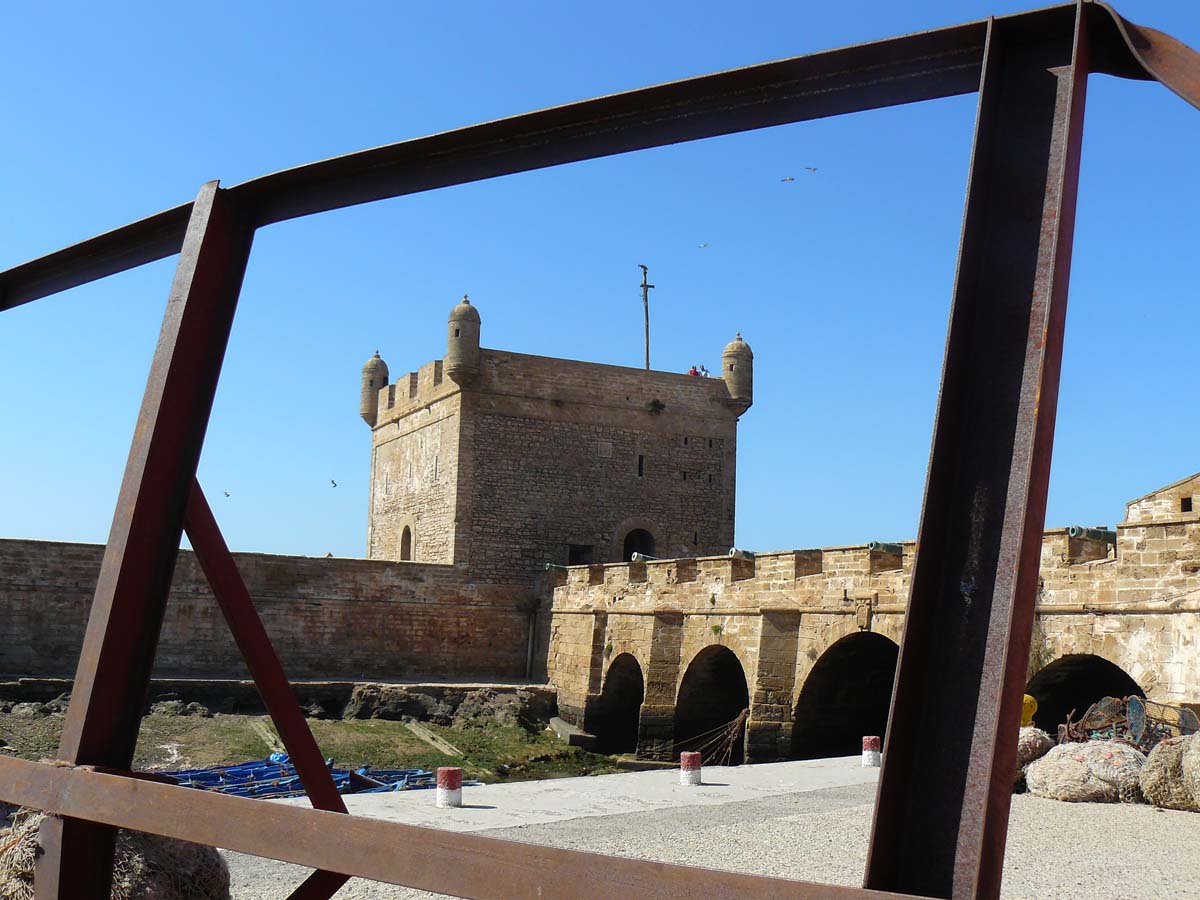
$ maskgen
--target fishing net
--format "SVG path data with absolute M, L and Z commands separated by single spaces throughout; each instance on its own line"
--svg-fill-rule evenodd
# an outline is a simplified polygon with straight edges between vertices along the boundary
M 1141 776 L 1141 786 L 1146 799 L 1156 806 L 1172 809 L 1200 811 L 1200 796 L 1194 793 L 1189 784 L 1196 782 L 1195 763 L 1199 762 L 1195 748 L 1197 738 L 1191 735 L 1171 738 L 1159 742 L 1150 755 Z M 1190 778 L 1185 778 L 1185 755 L 1187 760 Z
M 1020 729 L 1018 741 L 1017 758 L 1017 767 L 1019 772 L 1025 769 L 1029 764 L 1045 755 L 1055 746 L 1055 741 L 1044 731 L 1031 725 Z
M 1122 742 L 1094 740 L 1086 743 L 1068 743 L 1055 746 L 1043 757 L 1029 764 L 1026 770 L 1026 780 L 1029 792 L 1033 795 L 1074 802 L 1141 802 L 1143 797 L 1139 778 L 1147 758 L 1140 751 Z
M 229 871 L 223 859 L 212 847 L 119 828 L 114 863 L 112 900 L 230 900 Z M 21 810 L 13 815 L 11 827 L 0 832 L 0 897 L 4 900 L 34 900 L 33 877 L 36 858 L 39 854 L 38 829 L 46 814 L 33 810 Z

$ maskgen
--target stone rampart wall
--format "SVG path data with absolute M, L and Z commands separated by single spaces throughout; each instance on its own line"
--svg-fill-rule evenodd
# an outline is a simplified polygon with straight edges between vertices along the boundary
M 527 588 L 473 585 L 455 567 L 365 560 L 235 554 L 235 559 L 290 679 L 394 680 L 480 678 L 523 678 L 526 672 L 532 604 Z M 0 673 L 24 676 L 73 676 L 104 548 L 94 545 L 0 539 L 0 658 Z M 157 677 L 246 678 L 245 668 L 193 554 L 180 552 L 154 671 Z

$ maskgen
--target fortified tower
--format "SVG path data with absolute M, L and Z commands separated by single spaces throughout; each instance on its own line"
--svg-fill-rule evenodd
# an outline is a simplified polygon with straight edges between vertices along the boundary
M 455 564 L 483 583 L 529 583 L 551 563 L 561 565 L 626 561 L 634 551 L 658 558 L 726 554 L 733 542 L 737 421 L 752 403 L 752 352 L 740 335 L 724 349 L 722 378 L 710 378 L 505 352 L 480 347 L 481 318 L 466 296 L 449 314 L 446 356 L 389 383 L 387 366 L 377 353 L 363 367 L 360 413 L 372 430 L 372 470 L 368 541 L 369 558 Z

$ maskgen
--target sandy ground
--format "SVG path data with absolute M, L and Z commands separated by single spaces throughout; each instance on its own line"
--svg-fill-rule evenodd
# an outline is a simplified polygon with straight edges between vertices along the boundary
M 878 770 L 862 770 L 856 758 L 705 769 L 705 785 L 694 789 L 678 786 L 676 771 L 648 772 L 464 789 L 465 810 L 435 810 L 432 792 L 350 797 L 351 813 L 561 847 L 843 885 L 861 885 Z M 1160 810 L 1147 806 L 1063 803 L 1023 795 L 1014 797 L 1001 896 L 1015 900 L 1133 900 L 1137 898 L 1200 898 L 1200 814 Z M 285 885 L 298 884 L 307 870 L 279 862 L 228 853 L 235 899 L 260 900 L 286 895 Z M 341 900 L 411 900 L 440 896 L 355 878 L 336 895 Z

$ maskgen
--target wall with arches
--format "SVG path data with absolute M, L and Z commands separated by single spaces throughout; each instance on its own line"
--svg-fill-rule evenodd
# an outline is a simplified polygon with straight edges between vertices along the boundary
M 639 732 L 639 754 L 669 759 L 675 748 L 676 703 L 690 662 L 708 647 L 724 646 L 738 659 L 747 683 L 750 714 L 746 732 L 746 752 L 752 761 L 788 758 L 801 752 L 811 737 L 796 733 L 805 688 L 833 648 L 855 635 L 868 634 L 899 645 L 916 545 L 900 544 L 900 552 L 857 546 L 758 554 L 750 558 L 713 557 L 574 567 L 559 575 L 554 589 L 548 667 L 564 716 L 586 727 L 589 709 L 601 690 L 597 672 L 606 651 L 636 655 L 647 679 Z M 1117 525 L 1113 541 L 1103 535 L 1072 538 L 1065 528 L 1045 532 L 1035 628 L 1030 651 L 1030 677 L 1062 656 L 1095 655 L 1122 671 L 1152 700 L 1175 704 L 1200 702 L 1200 514 L 1177 520 Z M 867 673 L 872 698 L 890 692 L 883 662 Z M 835 683 L 817 705 L 838 703 Z M 864 717 L 863 728 L 882 729 L 875 714 Z

